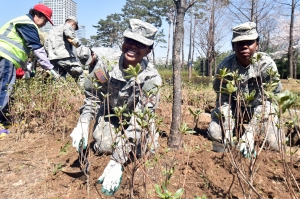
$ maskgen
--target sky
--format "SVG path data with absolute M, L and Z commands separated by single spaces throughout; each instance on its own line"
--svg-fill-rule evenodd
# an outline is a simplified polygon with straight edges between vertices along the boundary
M 77 4 L 77 16 L 79 25 L 85 25 L 86 29 L 86 37 L 88 38 L 93 35 L 96 35 L 97 30 L 92 26 L 97 24 L 100 19 L 106 19 L 106 15 L 107 16 L 114 13 L 121 13 L 121 10 L 125 4 L 127 0 L 115 0 L 111 1 L 101 0 L 74 0 Z M 34 7 L 40 0 L 0 0 L 1 9 L 0 16 L 0 27 L 10 20 L 28 13 L 30 9 Z M 166 57 L 167 52 L 167 48 L 161 48 L 157 47 L 155 50 L 156 57 Z M 163 26 L 166 35 L 168 30 L 166 23 L 164 23 Z

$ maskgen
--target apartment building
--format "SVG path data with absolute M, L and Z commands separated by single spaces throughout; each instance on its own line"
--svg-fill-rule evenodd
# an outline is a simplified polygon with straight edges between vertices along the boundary
M 62 24 L 64 24 L 68 16 L 73 16 L 77 17 L 77 4 L 75 1 L 71 0 L 43 0 L 38 2 L 41 3 L 48 6 L 48 7 L 52 9 L 53 13 L 52 14 L 52 20 L 55 26 Z M 79 20 L 79 29 L 77 32 L 81 33 L 79 34 L 77 33 L 79 38 L 85 38 L 85 26 L 81 26 Z M 41 27 L 41 31 L 45 32 L 49 32 L 50 29 L 52 29 L 52 25 L 48 22 L 42 29 Z

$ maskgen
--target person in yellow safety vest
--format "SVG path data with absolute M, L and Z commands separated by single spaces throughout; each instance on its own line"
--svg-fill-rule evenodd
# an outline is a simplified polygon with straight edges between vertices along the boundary
M 39 28 L 43 27 L 48 21 L 53 25 L 53 23 L 51 19 L 52 15 L 52 10 L 48 7 L 42 4 L 38 4 L 31 8 L 28 14 L 18 17 L 9 21 L 0 28 L 0 123 L 4 123 L 8 119 L 4 116 L 8 108 L 9 94 L 12 90 L 12 86 L 16 80 L 16 69 L 21 67 L 25 67 L 27 62 L 28 57 L 31 51 L 34 53 L 37 58 L 43 69 L 48 70 L 55 78 L 59 78 L 58 74 L 54 72 L 53 67 L 48 58 L 45 50 L 42 44 L 41 44 L 39 35 L 40 31 Z

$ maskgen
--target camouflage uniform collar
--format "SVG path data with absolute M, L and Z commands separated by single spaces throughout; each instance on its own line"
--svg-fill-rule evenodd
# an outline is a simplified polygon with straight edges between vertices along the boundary
M 235 60 L 238 67 L 241 68 L 249 69 L 251 65 L 254 65 L 251 63 L 247 66 L 243 66 L 238 60 L 237 56 L 235 54 Z

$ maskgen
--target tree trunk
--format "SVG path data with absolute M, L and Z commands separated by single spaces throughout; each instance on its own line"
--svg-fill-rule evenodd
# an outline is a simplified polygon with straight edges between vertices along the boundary
M 195 45 L 195 36 L 196 28 L 197 20 L 195 15 L 194 17 L 194 25 L 193 29 L 192 42 L 192 64 L 194 60 Z M 197 57 L 196 58 L 197 60 Z
M 215 54 L 214 49 L 214 39 L 215 25 L 214 20 L 215 4 L 215 0 L 212 0 L 211 16 L 209 26 L 209 37 L 208 35 L 209 43 L 209 48 L 207 53 L 208 63 L 208 75 L 211 79 L 212 75 L 212 70 L 214 62 L 214 58 Z
M 255 12 L 256 14 L 255 9 L 256 8 L 255 1 L 257 0 L 252 0 L 251 7 L 251 14 L 250 19 L 251 17 L 251 22 L 256 22 L 255 19 Z
M 181 120 L 181 103 L 182 99 L 181 80 L 181 71 L 180 54 L 181 50 L 180 45 L 181 39 L 183 36 L 183 27 L 185 11 L 181 6 L 181 0 L 178 1 L 173 1 L 176 5 L 176 25 L 174 37 L 174 41 L 172 53 L 173 76 L 173 95 L 172 116 L 172 120 L 170 132 L 170 135 L 168 139 L 168 146 L 173 148 L 177 148 L 180 146 L 181 140 L 181 134 L 178 129 L 179 129 Z
M 189 38 L 190 36 L 189 41 L 190 42 L 189 45 L 188 61 L 188 78 L 191 79 L 192 75 L 192 25 L 193 13 L 191 13 L 190 22 L 190 33 Z
M 295 4 L 295 0 L 292 0 L 291 11 L 291 16 L 290 29 L 289 33 L 290 32 L 289 40 L 288 55 L 288 76 L 289 78 L 293 78 L 294 77 L 293 72 L 293 47 L 292 49 L 293 43 L 293 37 L 294 21 L 294 16 Z
M 183 70 L 185 65 L 184 64 L 184 27 L 182 28 L 183 30 L 182 29 L 183 33 L 183 34 L 181 38 L 182 38 L 181 42 L 182 41 L 181 47 L 182 57 L 181 63 L 181 67 Z
M 169 23 L 168 21 L 169 25 L 168 36 L 168 43 L 167 52 L 166 61 L 165 68 L 167 68 L 168 64 L 169 55 L 170 45 L 170 40 L 171 26 L 171 22 L 169 19 Z

